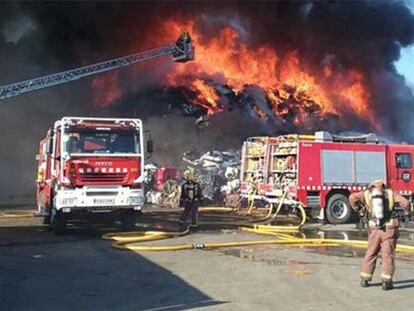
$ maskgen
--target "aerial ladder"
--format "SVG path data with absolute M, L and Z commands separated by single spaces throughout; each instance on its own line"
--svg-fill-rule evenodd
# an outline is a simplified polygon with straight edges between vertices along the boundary
M 84 66 L 78 68 L 65 71 L 19 82 L 7 85 L 0 86 L 0 100 L 20 95 L 29 92 L 77 80 L 86 77 L 142 62 L 166 55 L 171 55 L 174 62 L 186 62 L 194 59 L 194 49 L 193 42 L 189 34 L 184 32 L 179 37 L 175 44 L 145 51 L 122 57 L 116 58 L 90 65 Z

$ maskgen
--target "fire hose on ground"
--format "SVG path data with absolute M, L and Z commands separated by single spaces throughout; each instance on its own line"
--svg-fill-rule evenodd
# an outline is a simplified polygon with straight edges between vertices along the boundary
M 103 239 L 115 241 L 112 245 L 115 249 L 135 251 L 177 251 L 182 250 L 205 249 L 205 250 L 222 248 L 252 246 L 267 245 L 281 245 L 304 246 L 346 246 L 362 248 L 367 248 L 368 243 L 366 241 L 354 240 L 327 239 L 315 238 L 299 238 L 287 233 L 292 233 L 299 232 L 300 228 L 306 221 L 306 216 L 303 206 L 298 206 L 302 219 L 301 224 L 294 226 L 287 225 L 283 226 L 278 226 L 267 224 L 263 224 L 242 223 L 238 224 L 242 230 L 258 234 L 276 236 L 278 239 L 266 240 L 240 241 L 233 242 L 211 243 L 178 244 L 174 245 L 137 245 L 138 243 L 155 241 L 184 236 L 190 233 L 189 229 L 181 233 L 175 232 L 155 231 L 120 233 L 110 233 L 103 235 Z M 414 254 L 414 246 L 398 244 L 396 250 L 397 252 L 401 252 Z M 231 211 L 231 209 L 222 208 L 218 208 L 217 211 Z M 227 224 L 222 222 L 215 222 L 207 224 Z M 214 211 L 216 208 L 208 208 L 208 211 Z
M 202 249 L 211 249 L 266 245 L 316 246 L 345 246 L 361 248 L 367 248 L 367 241 L 317 238 L 298 238 L 291 233 L 300 233 L 300 228 L 306 221 L 306 213 L 302 206 L 297 207 L 301 215 L 302 221 L 297 225 L 280 225 L 262 224 L 247 222 L 207 222 L 202 224 L 215 225 L 230 225 L 237 226 L 244 231 L 262 235 L 274 236 L 278 239 L 211 243 L 180 244 L 174 245 L 137 245 L 138 243 L 158 241 L 173 238 L 182 237 L 190 233 L 189 229 L 182 232 L 152 231 L 139 232 L 107 233 L 101 237 L 106 240 L 114 240 L 112 246 L 117 249 L 135 251 L 172 251 Z M 16 210 L 12 212 L 0 212 L 0 219 L 5 218 L 24 218 L 35 217 L 35 211 L 20 210 Z M 231 213 L 238 209 L 225 207 L 202 207 L 199 212 L 226 212 Z M 274 220 L 280 209 L 281 203 L 274 213 L 272 204 L 271 203 L 267 216 L 253 221 Z M 399 252 L 414 254 L 414 246 L 398 244 L 395 251 Z
M 9 211 L 4 212 L 0 212 L 0 219 L 5 218 L 30 218 L 35 216 L 36 211 L 20 210 L 14 210 L 13 212 Z

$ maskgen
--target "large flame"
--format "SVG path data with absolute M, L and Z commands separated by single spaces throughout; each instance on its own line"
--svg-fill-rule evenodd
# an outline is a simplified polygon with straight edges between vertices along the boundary
M 167 75 L 166 80 L 169 85 L 174 86 L 186 85 L 199 92 L 199 102 L 209 103 L 209 113 L 220 112 L 220 107 L 217 94 L 212 91 L 211 82 L 224 84 L 232 88 L 236 92 L 240 92 L 245 85 L 256 85 L 265 91 L 274 111 L 279 115 L 283 114 L 283 108 L 276 109 L 290 96 L 305 104 L 311 102 L 318 105 L 322 113 L 332 113 L 340 115 L 345 111 L 356 115 L 363 119 L 368 120 L 372 128 L 378 128 L 368 112 L 370 94 L 365 84 L 363 73 L 357 69 L 337 70 L 327 65 L 321 68 L 320 72 L 311 71 L 300 59 L 296 50 L 279 57 L 277 50 L 265 44 L 251 49 L 241 39 L 236 29 L 228 27 L 224 28 L 213 37 L 209 39 L 204 38 L 202 34 L 197 31 L 193 21 L 179 22 L 171 20 L 164 23 L 164 31 L 169 34 L 170 38 L 184 30 L 190 31 L 196 44 L 196 59 L 190 64 L 179 64 Z M 200 101 L 200 96 L 205 99 Z
M 298 125 L 306 119 L 306 114 L 310 115 L 316 111 L 321 114 L 335 114 L 341 116 L 344 112 L 357 116 L 361 119 L 367 121 L 372 129 L 379 129 L 368 112 L 370 94 L 365 84 L 364 74 L 356 69 L 336 69 L 333 65 L 310 66 L 300 57 L 298 51 L 293 50 L 289 53 L 278 54 L 277 50 L 269 45 L 263 45 L 252 47 L 242 40 L 240 35 L 236 29 L 229 27 L 224 27 L 215 35 L 208 38 L 198 31 L 195 22 L 190 20 L 184 21 L 166 20 L 154 35 L 154 44 L 163 44 L 174 41 L 177 35 L 183 31 L 189 31 L 195 43 L 196 58 L 193 62 L 182 64 L 174 64 L 164 78 L 164 83 L 171 87 L 185 86 L 197 94 L 193 99 L 193 104 L 204 107 L 209 115 L 223 111 L 223 105 L 220 94 L 217 90 L 218 85 L 229 87 L 235 94 L 240 94 L 248 86 L 256 86 L 264 92 L 269 107 L 265 109 L 259 103 L 253 103 L 251 107 L 259 119 L 270 118 L 269 112 L 275 116 L 282 118 L 290 114 L 294 103 L 297 110 L 303 112 L 297 114 L 291 121 Z

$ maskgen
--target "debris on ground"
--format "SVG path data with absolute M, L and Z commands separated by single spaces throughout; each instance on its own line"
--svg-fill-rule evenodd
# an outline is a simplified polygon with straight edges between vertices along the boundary
M 195 170 L 197 180 L 200 184 L 203 190 L 203 195 L 206 199 L 217 203 L 226 204 L 229 197 L 238 191 L 240 184 L 239 176 L 240 158 L 240 151 L 222 151 L 214 150 L 201 154 L 195 151 L 188 151 L 184 153 L 183 158 L 184 163 Z
M 183 166 L 194 169 L 197 181 L 199 182 L 203 190 L 203 195 L 207 202 L 223 204 L 230 206 L 237 206 L 240 197 L 238 193 L 240 184 L 239 176 L 240 158 L 240 151 L 221 151 L 215 150 L 204 153 L 193 151 L 188 151 L 183 154 Z M 145 179 L 146 199 L 148 204 L 152 204 L 161 207 L 178 207 L 181 193 L 181 173 L 177 168 L 170 166 L 159 166 L 153 162 L 145 166 Z
M 179 170 L 171 166 L 159 166 L 153 162 L 144 166 L 145 174 L 144 178 L 146 193 L 146 200 L 148 204 L 152 204 L 161 207 L 168 207 L 175 208 L 179 206 L 179 201 L 181 193 L 180 181 L 181 175 Z

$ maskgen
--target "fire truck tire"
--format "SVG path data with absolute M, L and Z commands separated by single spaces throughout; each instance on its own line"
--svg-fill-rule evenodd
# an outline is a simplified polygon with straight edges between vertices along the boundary
M 50 215 L 46 216 L 44 216 L 43 219 L 42 223 L 45 225 L 50 225 Z
M 326 216 L 329 223 L 334 224 L 342 224 L 347 223 L 351 220 L 352 214 L 350 204 L 348 198 L 344 194 L 338 193 L 331 196 L 328 201 L 326 209 Z
M 137 220 L 138 214 L 137 212 L 128 212 L 123 214 L 120 221 L 121 223 L 121 230 L 124 231 L 134 231 L 135 229 L 135 225 Z
M 58 235 L 64 233 L 66 228 L 66 218 L 64 214 L 60 211 L 58 211 L 54 208 L 51 209 L 50 221 L 50 225 L 53 232 Z

